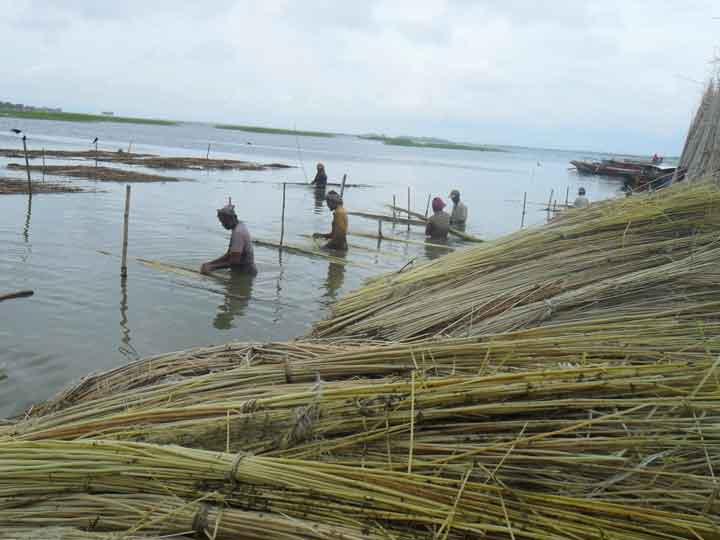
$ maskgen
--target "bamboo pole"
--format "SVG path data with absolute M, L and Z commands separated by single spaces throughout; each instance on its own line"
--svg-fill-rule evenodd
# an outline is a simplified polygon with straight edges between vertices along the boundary
M 397 196 L 393 195 L 393 203 L 392 207 L 393 217 L 393 223 L 395 223 L 397 218 L 397 215 L 395 207 L 396 207 L 396 197 Z
M 424 213 L 425 219 L 427 219 L 429 211 L 431 200 L 431 194 L 429 194 L 426 206 L 425 215 Z
M 282 203 L 281 222 L 280 248 L 282 249 L 284 238 L 284 219 L 285 215 L 286 197 L 286 183 L 283 183 Z
M 378 220 L 378 238 L 381 239 L 383 238 L 382 227 L 382 220 Z
M 46 162 L 45 149 L 43 146 L 42 153 L 43 173 L 43 180 L 44 182 L 46 171 Z
M 209 160 L 209 156 L 211 145 L 209 142 L 207 149 L 206 156 L 206 160 Z
M 34 290 L 21 290 L 16 292 L 4 294 L 0 294 L 0 302 L 11 299 L 27 297 L 34 295 Z
M 31 179 L 29 162 L 28 155 L 26 140 L 26 136 L 24 134 L 22 138 L 23 144 L 25 161 L 26 165 L 26 169 L 28 185 L 28 193 L 32 196 L 32 184 Z
M 410 188 L 408 185 L 407 192 L 407 204 L 408 216 L 410 216 L 411 208 L 411 203 Z M 407 230 L 410 231 L 410 224 L 409 219 L 407 225 Z
M 343 198 L 344 194 L 345 185 L 346 185 L 347 174 L 343 174 L 342 182 L 341 184 L 341 188 L 340 197 Z
M 127 183 L 126 188 L 125 207 L 124 214 L 123 238 L 121 268 L 121 277 L 123 278 L 127 277 L 127 258 L 128 236 L 128 228 L 129 214 L 130 202 L 131 186 Z
M 522 213 L 521 220 L 521 229 L 524 228 L 524 221 L 526 213 L 526 202 L 527 192 L 524 192 L 523 199 Z
M 565 205 L 567 208 L 569 204 L 569 186 L 567 186 L 566 190 L 566 194 Z
M 131 153 L 132 147 L 132 143 L 133 145 L 132 139 L 130 142 L 129 140 L 128 149 L 128 153 Z
M 555 188 L 551 189 L 550 196 L 548 202 L 547 210 L 548 214 L 548 220 L 549 222 L 551 209 L 553 195 L 554 193 L 554 189 Z

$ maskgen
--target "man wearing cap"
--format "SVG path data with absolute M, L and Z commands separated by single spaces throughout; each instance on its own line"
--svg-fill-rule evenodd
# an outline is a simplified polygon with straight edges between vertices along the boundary
M 426 227 L 426 236 L 428 236 L 434 241 L 447 241 L 450 224 L 450 217 L 447 213 L 443 211 L 445 204 L 443 200 L 439 197 L 435 197 L 432 201 L 433 214 L 428 220 Z
M 332 190 L 327 193 L 326 200 L 327 207 L 333 212 L 333 218 L 331 232 L 327 234 L 317 233 L 312 234 L 314 238 L 325 238 L 329 240 L 322 249 L 346 251 L 347 246 L 348 218 L 347 213 L 343 206 L 343 200 L 336 191 Z
M 217 259 L 203 264 L 200 271 L 205 274 L 221 268 L 230 268 L 234 270 L 253 275 L 258 272 L 254 263 L 254 253 L 251 238 L 248 230 L 245 224 L 239 220 L 235 212 L 233 205 L 229 204 L 226 206 L 217 210 L 217 215 L 220 222 L 225 229 L 232 231 L 228 250 L 224 255 Z
M 453 208 L 450 217 L 450 225 L 454 226 L 463 227 L 465 226 L 467 219 L 467 207 L 460 200 L 460 192 L 456 189 L 451 191 L 449 196 L 453 203 Z

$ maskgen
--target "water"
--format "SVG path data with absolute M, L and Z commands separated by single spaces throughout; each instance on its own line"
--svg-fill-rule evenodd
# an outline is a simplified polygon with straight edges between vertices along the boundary
M 119 274 L 125 185 L 74 181 L 79 185 L 99 190 L 92 193 L 0 196 L 0 292 L 35 289 L 35 297 L 0 302 L 0 377 L 0 417 L 17 414 L 32 402 L 41 401 L 91 371 L 107 369 L 144 355 L 236 340 L 282 340 L 304 335 L 332 301 L 370 277 L 445 253 L 414 245 L 383 242 L 380 252 L 375 241 L 351 236 L 350 242 L 366 249 L 350 249 L 347 266 L 287 253 L 280 259 L 276 250 L 255 247 L 259 275 L 253 279 L 224 272 L 218 278 L 196 278 L 159 271 L 130 260 L 127 281 L 123 286 Z M 215 211 L 230 197 L 255 238 L 279 240 L 282 182 L 312 179 L 316 161 L 324 161 L 331 182 L 348 173 L 348 182 L 374 184 L 375 189 L 346 189 L 345 204 L 349 210 L 383 211 L 395 194 L 400 205 L 407 206 L 407 187 L 411 187 L 411 204 L 416 211 L 425 212 L 428 193 L 446 198 L 451 189 L 458 188 L 469 209 L 468 231 L 488 239 L 519 229 L 524 191 L 529 201 L 525 224 L 542 224 L 551 189 L 561 204 L 569 187 L 571 200 L 579 185 L 585 186 L 592 201 L 619 195 L 620 182 L 599 178 L 580 178 L 567 170 L 569 159 L 602 157 L 584 152 L 510 148 L 504 153 L 394 147 L 350 137 L 314 138 L 226 131 L 193 124 L 170 127 L 105 123 L 91 124 L 0 118 L 0 147 L 21 148 L 21 141 L 8 130 L 14 126 L 26 131 L 30 148 L 88 150 L 97 135 L 100 149 L 122 149 L 166 155 L 205 156 L 209 142 L 212 156 L 305 166 L 291 169 L 250 172 L 171 171 L 164 174 L 193 178 L 193 182 L 132 185 L 129 255 L 193 268 L 224 253 L 229 237 L 216 220 Z M 309 187 L 287 186 L 286 241 L 310 246 L 311 240 L 298 235 L 330 230 L 331 215 Z M 385 223 L 382 231 L 423 241 L 423 230 Z M 351 231 L 377 232 L 377 223 L 350 216 Z M 3 169 L 7 163 L 21 160 L 0 158 L 1 176 L 23 176 Z M 452 247 L 465 248 L 464 244 L 451 240 Z M 49 164 L 71 163 L 49 159 Z

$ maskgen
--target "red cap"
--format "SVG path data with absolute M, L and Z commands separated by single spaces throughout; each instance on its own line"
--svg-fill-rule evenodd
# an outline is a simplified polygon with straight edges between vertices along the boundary
M 438 197 L 435 197 L 432 201 L 432 207 L 433 211 L 440 211 L 446 206 L 445 203 L 442 198 Z

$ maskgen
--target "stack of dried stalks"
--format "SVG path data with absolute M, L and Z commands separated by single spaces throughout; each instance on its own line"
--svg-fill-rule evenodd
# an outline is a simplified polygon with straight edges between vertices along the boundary
M 173 507 L 190 507 L 195 502 L 266 513 L 268 522 L 274 525 L 280 517 L 305 520 L 315 526 L 341 527 L 348 531 L 359 530 L 373 538 L 479 538 L 542 539 L 577 538 L 620 540 L 671 538 L 717 538 L 720 522 L 712 484 L 708 478 L 689 489 L 698 459 L 689 451 L 666 462 L 673 470 L 658 467 L 650 476 L 642 473 L 644 466 L 622 471 L 625 476 L 638 478 L 611 498 L 601 491 L 594 497 L 509 486 L 495 475 L 502 464 L 482 476 L 476 476 L 476 465 L 468 464 L 462 474 L 455 477 L 411 471 L 401 472 L 312 461 L 202 451 L 173 446 L 105 441 L 40 442 L 0 443 L 0 493 L 15 505 L 32 509 L 33 503 L 41 498 L 91 492 L 106 495 L 160 495 L 166 500 L 181 499 L 185 502 Z M 213 538 L 211 530 L 222 527 L 222 515 L 211 516 L 212 507 L 199 507 L 192 518 L 195 530 L 207 530 L 205 538 Z M 509 454 L 516 449 L 531 448 L 537 437 L 522 435 L 497 447 Z M 110 516 L 106 523 L 123 530 L 131 515 L 137 517 L 136 506 Z M 178 518 L 164 507 L 159 510 L 170 527 L 181 533 L 187 532 L 187 520 Z M 664 483 L 685 479 L 677 490 L 656 493 L 653 478 L 664 477 Z M 66 513 L 61 506 L 54 516 L 63 523 L 75 514 L 70 505 Z M 50 525 L 53 513 L 41 510 L 39 518 Z M 164 518 L 154 518 L 152 505 L 147 511 L 151 527 Z M 562 484 L 551 471 L 546 480 L 547 485 Z M 323 538 L 354 538 L 348 533 L 326 534 Z M 16 524 L 19 512 L 0 509 Z M 264 530 L 267 538 L 284 537 Z M 580 473 L 585 469 L 580 459 L 577 465 Z M 640 486 L 651 490 L 649 494 L 636 489 Z M 144 528 L 142 520 L 131 531 Z M 297 534 L 286 538 L 306 538 Z M 76 512 L 87 515 L 83 507 Z M 239 534 L 232 538 L 247 538 Z
M 564 322 L 667 312 L 702 310 L 705 303 L 719 301 L 720 274 L 716 270 L 720 254 L 720 192 L 714 184 L 707 182 L 688 186 L 678 185 L 654 194 L 596 204 L 587 209 L 569 212 L 545 227 L 523 231 L 500 240 L 457 252 L 411 270 L 373 280 L 364 287 L 340 300 L 332 309 L 332 317 L 315 325 L 315 335 L 369 337 L 396 340 L 465 335 L 485 335 Z
M 708 175 L 715 177 L 716 181 L 720 179 L 720 80 L 709 82 L 690 127 L 679 163 L 677 175 L 684 174 L 689 181 L 696 181 Z

